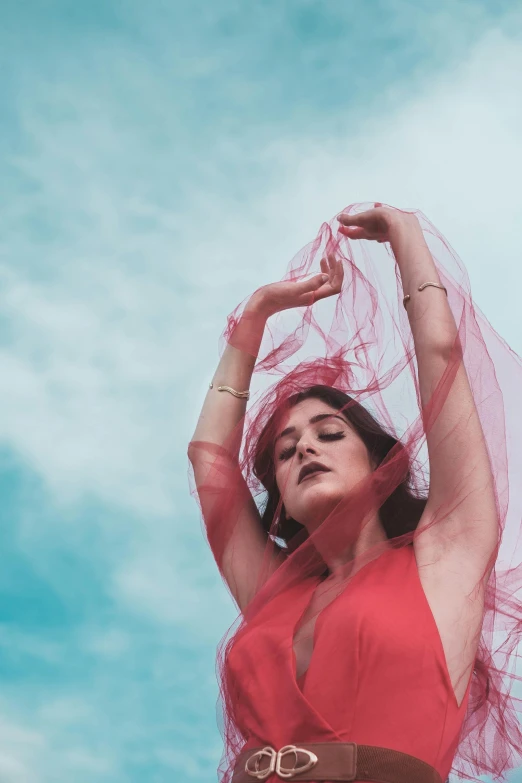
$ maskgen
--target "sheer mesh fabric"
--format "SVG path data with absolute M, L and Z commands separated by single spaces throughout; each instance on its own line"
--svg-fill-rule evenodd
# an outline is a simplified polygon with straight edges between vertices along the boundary
M 457 513 L 465 498 L 459 488 L 436 509 L 423 529 L 401 527 L 401 496 L 404 488 L 421 503 L 428 497 L 431 483 L 426 437 L 435 426 L 464 366 L 482 428 L 491 467 L 498 524 L 498 545 L 477 578 L 477 591 L 484 595 L 484 616 L 461 735 L 452 770 L 473 780 L 484 774 L 500 779 L 521 762 L 519 641 L 522 628 L 521 582 L 522 578 L 522 362 L 499 335 L 474 303 L 466 270 L 448 242 L 421 213 L 416 213 L 443 283 L 457 327 L 457 335 L 433 394 L 422 409 L 411 328 L 402 300 L 405 293 L 389 245 L 354 241 L 339 235 L 336 222 L 324 223 L 315 239 L 293 258 L 284 279 L 297 280 L 319 270 L 319 261 L 329 250 L 344 262 L 344 284 L 340 295 L 305 308 L 283 312 L 269 319 L 259 353 L 244 328 L 239 336 L 238 323 L 248 323 L 244 302 L 229 316 L 222 340 L 257 357 L 246 416 L 223 446 L 199 441 L 191 444 L 207 465 L 205 480 L 198 483 L 197 494 L 208 540 L 220 571 L 239 574 L 250 599 L 218 647 L 218 667 L 221 695 L 221 727 L 225 748 L 219 771 L 221 783 L 230 783 L 235 760 L 248 740 L 244 711 L 248 708 L 236 686 L 228 659 L 241 649 L 241 640 L 262 615 L 277 625 L 279 614 L 266 615 L 267 608 L 305 593 L 308 585 L 321 586 L 309 595 L 292 636 L 309 645 L 308 665 L 294 676 L 303 678 L 313 656 L 313 637 L 316 620 L 367 562 L 381 556 L 384 548 L 378 544 L 357 558 L 353 556 L 354 545 L 371 516 L 388 503 L 389 539 L 395 548 L 407 546 Z M 259 461 L 260 442 L 266 441 L 268 451 L 286 411 L 299 393 L 314 386 L 326 386 L 349 394 L 348 406 L 362 404 L 395 441 L 376 469 L 354 487 L 309 536 L 304 528 L 286 517 L 281 500 L 267 507 L 267 487 L 273 480 L 273 466 Z M 243 514 L 252 497 L 263 522 L 256 534 L 264 549 L 257 569 L 241 563 Z M 324 552 L 345 554 L 346 566 L 342 579 L 329 584 Z M 452 426 L 466 433 L 467 419 L 457 417 Z M 345 211 L 362 211 L 368 205 L 353 205 Z

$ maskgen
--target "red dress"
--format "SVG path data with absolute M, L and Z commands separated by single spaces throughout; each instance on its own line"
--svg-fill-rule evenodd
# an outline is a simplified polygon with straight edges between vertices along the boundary
M 449 774 L 465 715 L 470 690 L 469 683 L 463 702 L 458 705 L 450 679 L 440 636 L 420 581 L 412 545 L 389 550 L 361 568 L 352 578 L 345 589 L 319 614 L 314 631 L 314 650 L 306 675 L 297 681 L 293 640 L 294 631 L 318 583 L 316 579 L 309 579 L 285 591 L 266 604 L 237 637 L 228 657 L 227 678 L 240 703 L 240 730 L 247 741 L 245 748 L 269 745 L 276 749 L 301 742 L 347 741 L 390 748 L 413 755 L 435 767 L 444 781 Z M 275 775 L 269 778 L 270 783 L 281 783 Z

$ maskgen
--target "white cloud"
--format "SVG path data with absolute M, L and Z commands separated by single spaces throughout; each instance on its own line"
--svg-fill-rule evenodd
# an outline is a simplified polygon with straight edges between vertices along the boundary
M 232 623 L 235 617 L 232 601 L 214 570 L 214 564 L 209 553 L 204 551 L 200 542 L 190 541 L 193 536 L 183 535 L 183 531 L 177 530 L 168 538 L 159 530 L 151 533 L 147 542 L 142 542 L 115 571 L 113 578 L 113 594 L 118 601 L 123 602 L 135 612 L 168 627 L 176 628 L 180 634 L 188 629 L 193 645 L 216 643 L 228 623 Z
M 255 156 L 264 162 L 266 185 L 241 202 L 205 187 L 201 171 L 183 203 L 140 187 L 125 170 L 125 161 L 136 158 L 140 143 L 129 128 L 120 133 L 110 106 L 88 92 L 65 93 L 77 112 L 61 125 L 47 120 L 44 110 L 21 111 L 30 145 L 13 163 L 31 181 L 33 188 L 20 193 L 4 216 L 4 265 L 0 301 L 6 328 L 0 355 L 2 421 L 0 435 L 42 477 L 57 504 L 79 502 L 90 497 L 133 514 L 128 523 L 146 530 L 154 518 L 181 531 L 187 511 L 185 448 L 217 359 L 217 339 L 228 312 L 257 286 L 281 276 L 290 257 L 315 234 L 322 221 L 350 202 L 378 199 L 404 207 L 419 207 L 438 225 L 461 255 L 470 272 L 473 290 L 486 314 L 515 350 L 522 351 L 519 288 L 522 156 L 518 86 L 522 81 L 522 41 L 493 30 L 470 52 L 459 68 L 426 81 L 407 102 L 383 115 L 377 110 L 358 127 L 352 114 L 332 132 L 326 123 L 320 137 L 301 132 L 265 147 L 245 149 L 238 143 L 238 155 Z M 201 590 L 194 573 L 179 581 L 185 551 L 182 539 L 171 562 L 160 553 L 166 541 L 162 533 L 144 549 L 130 547 L 131 557 L 117 566 L 112 583 L 119 599 L 168 622 L 184 621 L 197 607 Z M 57 236 L 35 241 L 35 216 L 46 204 Z M 186 606 L 173 608 L 176 594 L 183 590 Z M 160 160 L 148 149 L 153 168 Z M 51 91 L 51 103 L 64 97 Z
M 354 112 L 330 129 L 327 113 L 320 135 L 304 128 L 269 145 L 246 148 L 239 138 L 226 140 L 240 162 L 254 156 L 264 163 L 264 183 L 244 182 L 248 197 L 241 201 L 217 189 L 220 160 L 212 171 L 198 170 L 190 189 L 175 179 L 176 167 L 167 168 L 158 188 L 153 182 L 165 159 L 180 151 L 163 147 L 157 152 L 121 120 L 107 97 L 74 86 L 60 89 L 33 79 L 30 91 L 18 96 L 27 146 L 10 163 L 25 185 L 8 193 L 11 181 L 0 183 L 6 205 L 1 214 L 0 340 L 0 436 L 43 481 L 58 509 L 54 526 L 72 523 L 64 505 L 93 499 L 119 511 L 118 529 L 125 535 L 125 548 L 111 540 L 110 596 L 127 612 L 142 615 L 159 626 L 158 647 L 173 629 L 188 632 L 193 643 L 209 650 L 234 613 L 208 553 L 204 555 L 196 512 L 186 497 L 185 448 L 217 359 L 217 338 L 228 312 L 256 286 L 280 277 L 293 254 L 314 235 L 320 224 L 349 202 L 379 199 L 404 207 L 420 207 L 443 231 L 466 263 L 479 304 L 511 345 L 522 353 L 522 317 L 519 304 L 522 154 L 520 86 L 522 82 L 522 41 L 493 30 L 469 53 L 459 67 L 425 81 L 399 108 L 383 96 L 384 113 L 375 105 L 373 115 L 357 126 Z M 118 759 L 126 756 L 129 726 L 110 737 L 112 715 L 131 714 L 141 700 L 128 654 L 137 640 L 116 622 L 113 628 L 94 624 L 72 632 L 80 648 L 106 665 L 120 662 L 130 685 L 113 713 L 101 707 L 113 696 L 102 676 L 93 694 L 25 696 L 26 718 L 18 708 L 18 691 L 0 708 L 0 780 L 4 783 L 45 783 L 63 780 L 121 779 Z M 53 665 L 74 652 L 75 647 L 0 628 L 0 648 Z M 160 738 L 155 754 L 159 762 L 196 780 L 210 755 L 193 761 Z M 159 103 L 165 127 L 180 120 L 154 90 L 154 80 L 144 80 L 142 115 Z M 22 519 L 23 544 L 36 550 L 49 535 L 50 521 L 38 534 Z M 154 663 L 161 675 L 176 679 L 170 662 Z M 113 534 L 116 518 L 108 513 L 103 522 Z M 173 191 L 183 185 L 184 202 L 169 192 L 171 178 Z M 33 101 L 37 88 L 46 99 Z
M 513 347 L 521 349 L 517 288 L 506 281 L 518 271 L 518 238 L 522 207 L 517 187 L 522 175 L 521 107 L 516 98 L 522 72 L 522 44 L 493 31 L 474 49 L 458 71 L 441 75 L 392 115 L 376 116 L 361 126 L 311 139 L 305 133 L 258 151 L 271 175 L 269 189 L 242 203 L 228 201 L 225 193 L 191 193 L 190 210 L 166 222 L 167 210 L 137 194 L 128 199 L 124 183 L 106 176 L 102 165 L 117 143 L 113 128 L 92 118 L 77 140 L 69 125 L 58 132 L 33 115 L 28 130 L 37 141 L 36 152 L 17 162 L 43 189 L 64 227 L 70 217 L 74 231 L 60 244 L 33 248 L 12 238 L 7 246 L 11 269 L 3 274 L 1 302 L 11 337 L 0 352 L 2 435 L 48 483 L 56 498 L 72 501 L 92 492 L 101 499 L 149 515 L 173 513 L 184 481 L 176 476 L 197 408 L 216 360 L 216 341 L 227 311 L 254 287 L 281 275 L 288 259 L 313 236 L 320 223 L 351 201 L 378 199 L 401 206 L 422 208 L 445 233 L 467 263 L 479 302 Z M 51 275 L 36 283 L 23 270 L 29 257 L 44 253 Z M 150 217 L 145 234 L 133 221 L 140 210 Z M 25 208 L 30 214 L 35 206 L 28 196 Z M 25 202 L 22 198 L 17 208 L 18 221 Z
M 362 126 L 345 126 L 343 133 L 330 134 L 326 126 L 323 137 L 311 139 L 305 135 L 282 140 L 264 151 L 266 166 L 275 172 L 271 191 L 251 200 L 240 209 L 238 205 L 210 203 L 210 197 L 203 202 L 206 232 L 220 258 L 227 258 L 226 272 L 248 266 L 252 283 L 259 284 L 280 275 L 287 260 L 313 235 L 323 220 L 330 218 L 349 202 L 380 200 L 406 208 L 420 208 L 443 232 L 465 261 L 480 304 L 508 340 L 521 350 L 518 293 L 505 284 L 512 274 L 522 279 L 519 269 L 520 249 L 519 238 L 522 210 L 519 185 L 522 175 L 521 103 L 518 96 L 522 70 L 522 40 L 511 38 L 493 30 L 475 47 L 461 66 L 428 82 L 397 110 L 365 120 Z M 209 257 L 210 242 L 201 246 L 197 256 Z
M 12 623 L 5 625 L 0 625 L 0 648 L 3 660 L 8 661 L 13 659 L 17 659 L 21 656 L 27 656 L 35 660 L 51 664 L 58 664 L 62 658 L 63 653 L 63 649 L 59 643 L 42 637 L 33 633 L 26 632 L 15 627 Z
M 116 627 L 105 629 L 88 628 L 82 629 L 80 646 L 86 652 L 107 660 L 114 660 L 121 657 L 130 650 L 132 644 L 132 640 L 128 633 L 119 628 Z
M 280 277 L 293 253 L 314 235 L 320 223 L 351 201 L 382 200 L 399 206 L 421 208 L 446 235 L 466 263 L 478 303 L 503 337 L 517 350 L 522 353 L 522 317 L 518 303 L 522 274 L 516 259 L 521 259 L 519 239 L 522 211 L 519 183 L 522 179 L 522 140 L 519 133 L 522 105 L 516 100 L 517 86 L 522 80 L 522 43 L 493 32 L 484 38 L 457 72 L 442 74 L 393 115 L 376 118 L 333 139 L 326 130 L 322 139 L 295 138 L 282 140 L 263 153 L 273 172 L 272 188 L 241 205 L 204 193 L 199 198 L 196 217 L 188 215 L 184 256 L 193 259 L 184 272 L 200 293 L 189 303 L 193 354 L 184 358 L 193 421 L 216 361 L 216 340 L 227 312 L 256 286 Z M 193 612 L 200 593 L 191 594 L 191 577 L 179 581 L 180 562 L 173 571 L 154 547 L 125 565 L 116 582 L 129 603 L 145 607 L 157 617 L 179 621 L 185 610 Z M 175 607 L 168 598 L 183 591 L 186 607 Z
M 0 778 L 3 783 L 39 783 L 38 766 L 35 762 L 41 754 L 45 752 L 46 742 L 42 734 L 22 727 L 11 721 L 5 720 L 0 714 Z
M 4 783 L 48 783 L 52 781 L 72 779 L 88 783 L 94 775 L 110 775 L 117 780 L 120 770 L 113 758 L 114 748 L 108 736 L 104 742 L 97 742 L 90 736 L 81 736 L 81 727 L 91 729 L 100 721 L 100 715 L 91 714 L 85 703 L 70 699 L 53 701 L 37 715 L 25 715 L 23 728 L 20 718 L 6 708 L 0 716 L 0 780 Z M 79 730 L 80 738 L 76 734 Z

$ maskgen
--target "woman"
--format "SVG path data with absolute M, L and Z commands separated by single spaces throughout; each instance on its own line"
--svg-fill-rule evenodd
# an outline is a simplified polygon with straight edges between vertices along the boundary
M 507 496 L 509 476 L 503 426 L 516 426 L 516 403 L 510 392 L 521 365 L 472 306 L 462 269 L 441 236 L 421 217 L 377 204 L 371 210 L 348 209 L 298 256 L 286 280 L 260 288 L 229 321 L 226 346 L 207 395 L 189 451 L 208 537 L 219 568 L 242 614 L 240 626 L 222 650 L 222 695 L 224 703 L 225 754 L 221 767 L 222 781 L 282 780 L 308 781 L 375 780 L 397 783 L 445 780 L 452 767 L 472 777 L 501 774 L 518 763 L 522 736 L 507 682 L 520 632 L 521 607 L 515 596 L 518 560 L 511 558 L 509 570 L 497 560 L 502 531 L 515 546 L 519 537 L 520 492 Z M 261 396 L 244 423 L 253 370 L 260 374 L 279 373 L 283 378 Z M 373 252 L 361 240 L 389 247 L 397 265 Z M 500 613 L 504 636 L 493 654 L 493 633 Z M 509 470 L 522 461 L 518 444 L 511 448 Z M 280 314 L 290 310 L 302 317 L 291 327 Z M 320 256 L 321 273 L 303 280 Z M 403 296 L 394 298 L 392 273 Z

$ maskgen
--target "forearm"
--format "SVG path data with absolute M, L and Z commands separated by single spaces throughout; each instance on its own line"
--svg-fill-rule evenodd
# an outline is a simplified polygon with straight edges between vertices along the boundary
M 427 402 L 445 368 L 450 350 L 455 342 L 457 328 L 444 291 L 430 286 L 419 292 L 417 287 L 426 282 L 441 283 L 433 258 L 425 241 L 419 223 L 413 215 L 407 215 L 400 218 L 390 229 L 390 240 L 400 273 L 404 294 L 411 294 L 406 306 L 414 343 L 419 373 L 419 382 L 423 404 Z
M 198 441 L 228 446 L 238 453 L 242 434 L 238 427 L 244 419 L 247 400 L 238 398 L 226 391 L 218 392 L 218 386 L 228 386 L 238 391 L 245 391 L 249 388 L 267 318 L 266 314 L 259 299 L 254 294 L 234 329 L 232 342 L 236 345 L 228 343 L 223 353 L 212 380 L 213 388 L 208 390 L 194 434 L 191 442 Z M 192 460 L 197 456 L 198 449 L 188 449 Z M 229 442 L 234 433 L 234 444 Z M 242 348 L 234 347 L 239 344 Z

